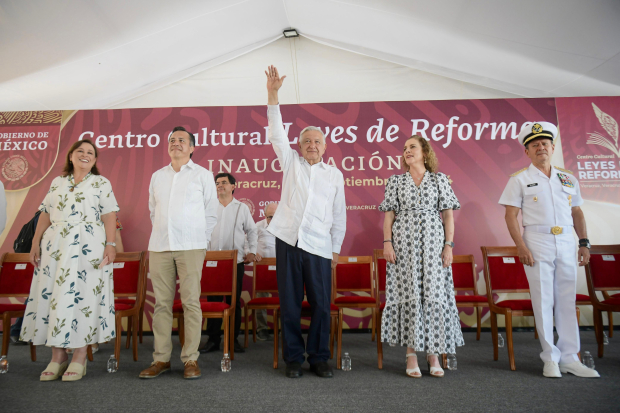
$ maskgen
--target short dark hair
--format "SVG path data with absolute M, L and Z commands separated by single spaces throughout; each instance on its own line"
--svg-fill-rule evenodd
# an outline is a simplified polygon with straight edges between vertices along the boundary
M 175 132 L 178 131 L 182 131 L 187 133 L 190 139 L 190 145 L 191 147 L 195 147 L 195 138 L 193 134 L 187 130 L 182 126 L 177 126 L 175 127 L 174 127 L 170 135 Z M 192 157 L 193 153 L 191 153 L 190 155 L 190 159 Z
M 235 185 L 236 184 L 236 180 L 232 174 L 228 173 L 219 173 L 215 176 L 214 180 L 216 181 L 221 178 L 227 178 L 228 180 L 231 185 Z M 232 193 L 234 194 L 234 189 Z

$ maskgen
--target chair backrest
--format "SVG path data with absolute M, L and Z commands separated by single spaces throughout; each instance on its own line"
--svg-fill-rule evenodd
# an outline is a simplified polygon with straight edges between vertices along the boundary
M 277 293 L 278 289 L 276 267 L 276 258 L 264 258 L 259 262 L 254 262 L 253 267 L 253 289 L 252 298 L 256 298 L 256 293 L 260 292 L 263 293 Z
M 474 295 L 478 295 L 477 289 L 475 264 L 473 255 L 453 255 L 452 270 L 454 285 L 456 291 L 472 291 Z
M 483 247 L 481 249 L 483 254 L 485 279 L 488 297 L 492 300 L 493 293 L 522 293 L 529 292 L 529 286 L 523 265 L 520 261 L 518 256 L 516 247 Z
M 115 297 L 138 297 L 144 290 L 146 282 L 146 252 L 126 252 L 117 254 L 113 265 L 114 293 Z
M 237 272 L 237 250 L 227 250 L 223 251 L 206 251 L 205 261 L 202 272 L 201 285 L 201 297 L 216 295 L 217 296 L 232 296 L 231 303 L 231 309 L 235 306 L 235 299 Z
M 26 297 L 29 295 L 34 271 L 34 267 L 29 261 L 29 253 L 4 253 L 0 259 L 0 297 Z
M 343 292 L 369 292 L 373 297 L 375 296 L 374 279 L 374 275 L 372 269 L 373 257 L 369 256 L 339 256 L 338 260 L 338 264 L 333 271 L 334 289 L 334 293 Z
M 591 298 L 594 296 L 596 298 L 594 291 L 607 291 L 620 290 L 620 245 L 592 245 L 590 251 L 590 261 L 586 268 L 586 277 Z

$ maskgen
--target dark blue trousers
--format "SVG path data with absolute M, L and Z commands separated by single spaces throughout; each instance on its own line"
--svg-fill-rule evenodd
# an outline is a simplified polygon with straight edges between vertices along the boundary
M 330 356 L 329 342 L 330 334 L 331 273 L 331 260 L 309 253 L 295 246 L 291 246 L 280 239 L 276 238 L 277 275 L 283 340 L 283 356 L 286 363 L 296 362 L 302 364 L 305 360 L 304 353 L 308 353 L 308 361 L 311 365 L 320 362 L 326 362 Z M 311 308 L 311 321 L 306 345 L 302 336 L 301 327 L 301 312 L 305 285 L 307 298 Z

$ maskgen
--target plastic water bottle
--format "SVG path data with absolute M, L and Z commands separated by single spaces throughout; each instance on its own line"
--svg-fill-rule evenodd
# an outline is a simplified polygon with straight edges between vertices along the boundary
M 107 363 L 107 369 L 108 373 L 113 373 L 117 372 L 118 368 L 118 363 L 114 355 L 111 355 Z
M 591 369 L 595 369 L 595 366 L 593 358 L 589 351 L 584 351 L 583 355 L 582 356 L 582 364 Z
M 348 352 L 345 352 L 343 357 L 342 358 L 341 362 L 343 371 L 351 371 L 351 357 L 350 357 Z
M 498 347 L 503 348 L 505 344 L 505 343 L 504 339 L 502 335 L 498 333 Z
M 0 374 L 8 373 L 9 369 L 9 363 L 7 358 L 4 354 L 1 358 L 0 356 Z
M 455 370 L 457 370 L 457 359 L 455 354 L 448 354 L 447 359 L 447 368 L 452 371 Z
M 228 353 L 225 353 L 223 358 L 221 361 L 221 371 L 224 372 L 230 372 L 231 370 L 231 361 Z
M 609 339 L 606 333 L 604 331 L 603 333 L 603 343 L 604 345 L 608 345 L 609 343 Z

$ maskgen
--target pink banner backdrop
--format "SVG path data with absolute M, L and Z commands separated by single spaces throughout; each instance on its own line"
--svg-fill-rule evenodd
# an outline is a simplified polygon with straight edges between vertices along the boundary
M 347 231 L 341 255 L 372 255 L 375 248 L 382 248 L 382 230 L 383 214 L 376 208 L 383 201 L 385 180 L 391 175 L 402 173 L 400 159 L 406 138 L 416 133 L 429 139 L 439 158 L 441 171 L 448 175 L 463 208 L 456 213 L 455 254 L 474 254 L 480 272 L 482 268 L 480 245 L 512 245 L 504 223 L 504 209 L 497 202 L 511 173 L 530 164 L 516 138 L 524 122 L 541 120 L 557 123 L 555 101 L 547 98 L 447 101 L 311 104 L 281 106 L 291 143 L 295 148 L 299 131 L 309 125 L 320 126 L 327 136 L 327 150 L 323 160 L 342 169 L 346 181 Z M 250 206 L 255 222 L 264 219 L 265 204 L 279 201 L 281 180 L 278 162 L 267 138 L 266 106 L 249 107 L 213 107 L 101 110 L 78 111 L 64 127 L 61 134 L 59 159 L 48 176 L 31 189 L 1 250 L 8 252 L 20 229 L 33 215 L 48 190 L 52 179 L 61 172 L 67 147 L 77 140 L 90 137 L 100 149 L 98 162 L 101 173 L 111 180 L 120 208 L 119 217 L 124 227 L 122 233 L 126 251 L 146 250 L 151 229 L 148 207 L 148 186 L 153 172 L 169 163 L 167 136 L 174 126 L 181 125 L 194 132 L 197 139 L 193 161 L 216 173 L 223 171 L 231 172 L 239 181 L 235 196 Z M 345 322 L 351 328 L 368 328 L 371 313 L 348 312 Z M 149 319 L 154 298 L 149 294 L 146 311 Z M 251 290 L 251 278 L 246 277 L 244 290 Z M 0 162 L 4 162 L 4 153 L 0 152 Z
M 581 97 L 577 98 L 556 98 L 560 131 L 566 167 L 572 171 L 579 181 L 582 194 L 585 199 L 616 204 L 620 204 L 620 144 L 619 139 L 620 103 L 620 97 Z

